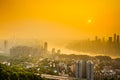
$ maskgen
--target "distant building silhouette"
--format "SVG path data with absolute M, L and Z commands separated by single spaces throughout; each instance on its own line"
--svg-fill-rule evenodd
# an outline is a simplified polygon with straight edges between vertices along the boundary
M 33 57 L 37 59 L 41 56 L 43 56 L 43 54 L 42 49 L 43 51 L 42 47 L 37 47 L 23 46 L 15 46 L 11 48 L 10 49 L 10 56 L 13 57 L 17 57 L 17 58 L 22 56 L 23 57 Z
M 117 37 L 116 39 L 116 34 L 114 34 L 114 43 L 116 43 Z
M 66 48 L 77 51 L 82 52 L 86 52 L 84 53 L 88 52 L 86 53 L 100 54 L 109 55 L 113 56 L 111 55 L 115 56 L 119 55 L 120 51 L 120 35 L 114 34 L 112 35 L 114 36 L 107 37 L 107 39 L 103 37 L 102 39 L 101 39 L 96 36 L 95 35 L 94 40 L 90 40 L 89 42 L 89 40 L 85 41 L 84 39 L 84 41 L 80 41 L 69 43 L 66 47 Z
M 112 37 L 109 37 L 109 38 L 108 42 L 111 43 L 112 43 Z
M 98 41 L 98 37 L 96 35 L 95 37 L 95 41 Z
M 54 58 L 56 53 L 55 50 L 55 48 L 52 48 L 52 57 Z
M 55 54 L 55 48 L 52 48 L 52 54 Z
M 8 41 L 6 40 L 4 40 L 4 52 L 7 53 L 8 53 Z
M 105 42 L 105 37 L 103 37 L 102 40 L 102 42 Z
M 48 48 L 48 43 L 46 41 L 44 44 L 44 54 L 47 54 Z
M 117 43 L 119 43 L 119 35 L 117 35 Z
M 61 53 L 60 48 L 58 51 L 57 49 L 57 54 L 60 54 Z

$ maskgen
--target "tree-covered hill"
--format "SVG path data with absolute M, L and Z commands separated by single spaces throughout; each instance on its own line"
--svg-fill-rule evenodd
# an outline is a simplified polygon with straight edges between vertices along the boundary
M 17 68 L 8 66 L 1 64 L 0 65 L 0 80 L 46 80 L 44 79 L 43 79 L 39 76 L 38 76 L 31 72 L 28 72 L 28 71 L 21 68 Z

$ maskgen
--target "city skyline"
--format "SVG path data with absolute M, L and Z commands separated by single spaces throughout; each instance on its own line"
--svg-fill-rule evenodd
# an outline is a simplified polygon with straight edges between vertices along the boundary
M 0 0 L 0 75 L 0 80 L 120 80 L 120 0 Z
M 47 49 L 51 51 L 52 48 L 54 53 L 54 49 L 56 48 L 58 49 L 58 53 L 60 52 L 59 49 L 63 50 L 62 51 L 62 54 L 66 54 L 71 55 L 69 54 L 82 55 L 88 55 L 93 56 L 102 55 L 111 56 L 113 58 L 119 57 L 119 53 L 120 49 L 119 51 L 120 44 L 119 35 L 115 33 L 113 35 L 107 36 L 105 38 L 105 36 L 101 38 L 102 37 L 96 36 L 94 36 L 94 39 L 90 39 L 90 38 L 82 40 L 74 40 L 76 41 L 72 40 L 63 42 L 57 41 L 59 42 L 51 42 L 49 41 L 45 42 L 45 45 L 43 46 L 45 49 L 45 53 L 47 52 L 46 48 Z M 4 50 L 7 54 L 9 51 L 9 49 L 15 46 L 20 46 L 20 45 L 32 47 L 36 47 L 34 46 L 38 47 L 44 43 L 44 42 L 45 41 L 30 39 L 32 40 L 26 39 L 16 39 L 12 40 L 14 39 L 10 40 L 10 39 L 8 40 L 0 40 L 0 45 L 1 43 L 0 49 L 3 54 Z M 47 42 L 49 43 L 49 47 L 47 47 Z

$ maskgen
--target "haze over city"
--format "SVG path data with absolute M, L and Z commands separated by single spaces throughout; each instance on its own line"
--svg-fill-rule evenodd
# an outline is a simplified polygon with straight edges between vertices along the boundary
M 0 80 L 120 80 L 120 0 L 0 0 Z

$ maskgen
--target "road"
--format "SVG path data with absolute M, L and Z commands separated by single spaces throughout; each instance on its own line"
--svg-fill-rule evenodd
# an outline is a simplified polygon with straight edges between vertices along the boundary
M 44 78 L 50 79 L 61 80 L 74 80 L 75 78 L 67 76 L 58 76 L 46 74 L 41 74 L 41 77 Z

